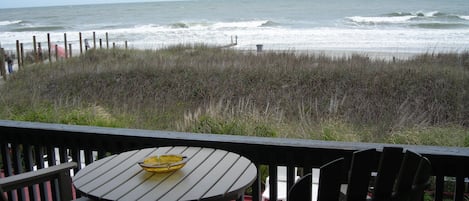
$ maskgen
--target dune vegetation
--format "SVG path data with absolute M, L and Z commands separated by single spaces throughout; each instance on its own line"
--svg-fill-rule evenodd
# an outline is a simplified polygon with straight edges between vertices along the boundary
M 29 64 L 21 71 L 16 73 L 0 86 L 0 118 L 16 120 L 86 125 L 240 135 L 346 141 L 376 142 L 454 146 L 469 146 L 469 53 L 425 54 L 404 60 L 387 61 L 369 58 L 365 54 L 340 57 L 331 57 L 323 54 L 309 55 L 292 52 L 246 52 L 210 47 L 203 45 L 180 45 L 159 50 L 90 50 L 86 54 L 50 64 Z

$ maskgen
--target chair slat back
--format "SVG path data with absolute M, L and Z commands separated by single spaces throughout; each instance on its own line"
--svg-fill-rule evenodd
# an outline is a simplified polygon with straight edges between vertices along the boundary
M 347 192 L 346 196 L 348 201 L 366 201 L 371 174 L 372 170 L 376 163 L 375 164 L 376 153 L 377 155 L 376 149 L 368 149 L 366 150 L 358 151 L 353 153 L 352 157 L 351 166 L 349 172 Z
M 373 192 L 373 201 L 381 201 L 388 200 L 392 195 L 395 182 L 400 169 L 401 169 L 401 163 L 403 159 L 404 154 L 403 153 L 403 149 L 399 147 L 385 147 L 382 151 L 375 180 Z
M 20 174 L 14 175 L 0 179 L 0 197 L 2 201 L 8 201 L 8 199 L 3 192 L 10 192 L 14 190 L 21 189 L 26 187 L 30 188 L 36 184 L 42 184 L 45 182 L 49 182 L 53 183 L 58 182 L 58 188 L 51 188 L 51 192 L 58 190 L 59 199 L 64 201 L 72 199 L 72 182 L 70 174 L 70 170 L 76 167 L 78 163 L 72 162 L 68 162 L 57 165 L 51 166 L 47 168 L 39 169 L 36 171 L 25 172 Z M 41 192 L 41 194 L 45 192 Z
M 404 157 L 396 183 L 395 190 L 393 197 L 398 200 L 403 200 L 406 196 L 407 198 L 409 194 L 412 190 L 412 187 L 417 170 L 421 159 L 421 155 L 418 154 L 409 150 L 407 150 Z
M 431 173 L 431 165 L 428 159 L 413 151 L 407 150 L 403 153 L 403 149 L 394 147 L 384 147 L 378 162 L 376 149 L 370 149 L 354 152 L 352 156 L 350 167 L 346 164 L 344 158 L 339 158 L 320 167 L 320 172 L 318 192 L 318 201 L 337 201 L 342 199 L 341 192 L 342 175 L 348 166 L 347 192 L 345 196 L 347 201 L 366 201 L 369 192 L 371 173 L 376 169 L 377 173 L 376 180 L 370 184 L 375 188 L 371 192 L 371 197 L 372 201 L 417 201 L 422 200 L 424 189 L 428 187 Z M 311 201 L 311 189 L 312 175 L 308 174 L 293 185 L 288 194 L 288 201 Z
M 290 190 L 287 195 L 287 200 L 290 201 L 311 201 L 312 199 L 312 173 L 309 173 L 302 177 L 294 184 Z
M 339 158 L 324 165 L 320 167 L 319 183 L 318 190 L 318 201 L 335 201 L 339 200 L 339 195 L 341 184 L 341 174 L 339 174 L 343 171 L 344 165 L 344 158 Z
M 412 190 L 409 196 L 409 201 L 411 201 L 422 200 L 424 191 L 430 184 L 430 177 L 432 172 L 431 169 L 431 165 L 428 159 L 424 157 L 422 157 L 419 164 L 413 183 Z

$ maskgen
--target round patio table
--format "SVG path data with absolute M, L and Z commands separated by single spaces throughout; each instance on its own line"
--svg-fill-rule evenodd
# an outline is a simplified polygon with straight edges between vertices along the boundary
M 79 193 L 89 198 L 97 200 L 124 200 L 133 201 L 140 200 L 144 201 L 163 200 L 171 201 L 180 200 L 231 200 L 240 198 L 248 187 L 255 181 L 257 174 L 257 168 L 250 160 L 238 154 L 219 149 L 196 147 L 177 146 L 175 147 L 168 147 L 150 148 L 125 152 L 107 157 L 94 162 L 80 170 L 72 179 L 74 185 Z M 154 173 L 143 170 L 137 163 L 147 157 L 161 154 L 179 154 L 187 156 L 187 164 L 182 168 L 173 172 L 165 173 Z

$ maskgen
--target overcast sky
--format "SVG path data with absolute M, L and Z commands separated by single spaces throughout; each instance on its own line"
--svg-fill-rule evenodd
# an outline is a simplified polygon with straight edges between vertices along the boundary
M 48 6 L 69 5 L 75 5 L 92 4 L 113 3 L 135 2 L 140 2 L 161 1 L 169 1 L 167 0 L 1 0 L 0 7 L 1 8 L 8 8 L 29 7 L 39 7 Z

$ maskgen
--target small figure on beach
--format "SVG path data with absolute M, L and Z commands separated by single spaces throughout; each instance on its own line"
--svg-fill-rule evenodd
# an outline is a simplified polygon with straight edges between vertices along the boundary
M 88 39 L 86 39 L 84 40 L 85 44 L 85 50 L 88 50 L 90 47 Z
M 13 73 L 13 61 L 11 57 L 9 55 L 5 54 L 5 59 L 7 63 L 8 67 L 8 71 L 10 75 L 11 74 Z

